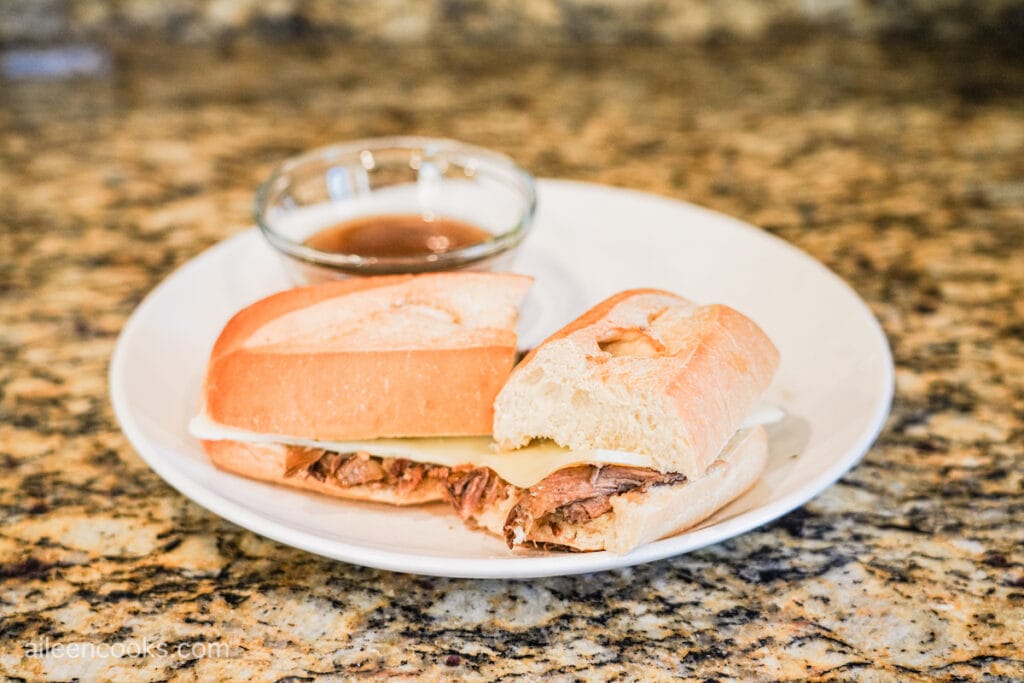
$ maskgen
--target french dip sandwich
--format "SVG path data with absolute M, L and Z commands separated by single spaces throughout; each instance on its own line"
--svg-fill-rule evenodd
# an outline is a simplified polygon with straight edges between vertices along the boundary
M 484 496 L 464 495 L 455 502 L 462 517 L 504 537 L 510 547 L 524 543 L 580 550 L 608 550 L 621 553 L 698 523 L 751 487 L 761 474 L 767 460 L 767 439 L 763 424 L 780 418 L 780 410 L 758 406 L 780 361 L 778 351 L 755 322 L 723 305 L 699 306 L 667 291 L 629 290 L 605 300 L 538 346 L 517 366 L 496 399 L 493 435 L 506 458 L 516 458 L 521 449 L 539 440 L 555 444 L 576 455 L 577 465 L 560 469 L 528 488 L 487 481 Z
M 768 452 L 763 423 L 777 417 L 776 411 L 756 408 L 778 365 L 778 352 L 757 324 L 725 305 L 700 306 L 660 290 L 628 290 L 602 302 L 534 349 L 514 370 L 516 310 L 531 280 L 508 274 L 450 273 L 350 280 L 280 293 L 243 310 L 228 324 L 215 345 L 207 371 L 203 410 L 190 426 L 216 466 L 235 473 L 348 498 L 407 505 L 447 499 L 467 524 L 502 536 L 511 548 L 523 544 L 582 551 L 607 550 L 620 553 L 696 524 L 749 488 L 762 473 Z
M 447 499 L 448 465 L 461 463 L 460 448 L 475 452 L 489 443 L 495 397 L 511 371 L 515 359 L 518 307 L 533 279 L 521 275 L 482 273 L 440 273 L 359 278 L 288 290 L 254 303 L 231 318 L 215 343 L 206 371 L 202 410 L 189 426 L 216 467 L 239 474 L 346 498 L 406 505 Z M 438 442 L 436 437 L 461 437 Z

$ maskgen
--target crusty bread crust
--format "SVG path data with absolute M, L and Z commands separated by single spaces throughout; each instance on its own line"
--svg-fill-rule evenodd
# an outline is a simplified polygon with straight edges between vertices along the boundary
M 547 438 L 575 450 L 600 448 L 640 452 L 651 456 L 662 472 L 681 472 L 693 481 L 705 472 L 768 387 L 780 360 L 777 349 L 754 321 L 724 305 L 699 306 L 667 291 L 645 289 L 625 291 L 605 300 L 538 346 L 517 366 L 496 399 L 493 433 L 501 448 L 515 449 L 535 438 Z
M 631 298 L 646 295 L 662 295 L 677 296 L 666 291 L 650 288 L 637 288 L 629 290 L 625 290 L 605 299 L 589 309 L 577 318 L 552 334 L 536 347 L 531 350 L 518 364 L 517 369 L 528 367 L 535 357 L 540 349 L 547 344 L 569 336 L 574 333 L 596 324 L 603 319 L 619 304 Z
M 493 401 L 512 368 L 516 347 L 515 326 L 517 307 L 532 279 L 521 275 L 485 273 L 443 273 L 352 279 L 285 291 L 248 306 L 229 321 L 213 348 L 204 386 L 204 407 L 209 418 L 218 424 L 252 431 L 318 439 L 351 440 L 391 437 L 467 436 L 489 434 L 493 418 Z
M 206 411 L 216 423 L 257 432 L 333 440 L 357 440 L 392 437 L 469 436 L 489 433 L 493 414 L 493 401 L 513 365 L 515 344 L 506 346 L 398 352 L 355 352 L 304 354 L 267 354 L 243 350 L 220 357 L 210 368 L 207 383 Z
M 672 485 L 654 486 L 645 491 L 634 491 L 611 497 L 612 511 L 582 524 L 572 525 L 561 523 L 556 527 L 540 524 L 534 527 L 525 540 L 535 543 L 553 544 L 581 551 L 607 550 L 617 554 L 624 554 L 639 546 L 680 532 L 694 526 L 751 488 L 763 472 L 767 459 L 767 436 L 763 427 L 759 426 L 739 433 L 701 478 Z M 497 535 L 503 535 L 504 522 L 517 497 L 513 495 L 499 501 L 473 518 L 475 525 Z
M 371 484 L 345 487 L 298 473 L 286 477 L 287 472 L 303 464 L 294 460 L 293 450 L 277 444 L 260 444 L 225 441 L 202 441 L 203 448 L 214 465 L 223 470 L 251 478 L 303 489 L 345 499 L 377 502 L 398 505 L 410 505 L 447 500 L 443 482 L 426 478 L 412 491 L 402 494 L 392 487 Z
M 388 275 L 378 277 L 354 278 L 326 282 L 318 285 L 289 289 L 267 297 L 237 312 L 229 321 L 216 341 L 211 354 L 211 361 L 240 347 L 252 334 L 269 321 L 280 317 L 288 313 L 325 301 L 368 289 L 398 285 L 410 281 L 413 275 Z

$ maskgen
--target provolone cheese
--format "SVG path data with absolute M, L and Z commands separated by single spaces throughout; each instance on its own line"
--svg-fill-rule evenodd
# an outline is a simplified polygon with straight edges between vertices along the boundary
M 755 407 L 744 419 L 738 431 L 751 428 L 758 425 L 764 425 L 779 422 L 785 417 L 785 412 L 780 408 L 767 402 L 762 402 Z
M 378 457 L 403 458 L 411 461 L 453 467 L 468 465 L 490 468 L 504 480 L 520 488 L 528 488 L 558 470 L 580 464 L 617 464 L 648 468 L 655 466 L 651 457 L 640 454 L 609 450 L 571 451 L 548 442 L 529 445 L 511 452 L 494 451 L 494 442 L 487 437 L 414 438 L 355 441 L 318 440 L 257 433 L 218 425 L 202 414 L 190 421 L 189 430 L 193 436 L 206 440 L 228 440 L 252 443 L 271 443 L 301 446 L 345 453 L 354 452 L 365 452 Z
M 489 468 L 506 481 L 520 488 L 529 488 L 558 470 L 581 464 L 622 465 L 655 469 L 654 459 L 647 455 L 624 451 L 600 449 L 570 451 L 551 442 L 538 442 L 513 451 L 498 452 L 494 443 L 489 437 L 406 438 L 347 441 L 320 440 L 253 432 L 217 424 L 202 413 L 190 421 L 189 430 L 192 435 L 202 440 L 227 440 L 254 443 L 281 444 L 317 448 L 341 453 L 364 452 L 377 457 L 402 458 L 416 462 L 452 467 L 468 465 Z M 778 408 L 760 406 L 745 419 L 742 429 L 779 420 L 783 414 Z

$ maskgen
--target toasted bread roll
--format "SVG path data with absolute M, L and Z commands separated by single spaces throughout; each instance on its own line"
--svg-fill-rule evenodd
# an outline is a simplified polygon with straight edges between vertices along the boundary
M 706 471 L 768 387 L 779 362 L 779 353 L 765 334 L 752 320 L 724 305 L 699 306 L 668 292 L 647 289 L 626 291 L 607 299 L 539 345 L 518 365 L 496 399 L 493 436 L 503 449 L 519 448 L 533 439 L 550 439 L 575 451 L 598 448 L 636 452 L 651 456 L 660 472 L 679 472 L 694 481 Z
M 443 273 L 415 276 L 389 276 L 346 280 L 282 292 L 247 307 L 228 323 L 213 348 L 204 386 L 205 414 L 216 423 L 249 431 L 323 439 L 349 440 L 394 437 L 481 435 L 490 434 L 494 398 L 510 372 L 516 352 L 515 326 L 518 307 L 531 278 L 512 274 Z

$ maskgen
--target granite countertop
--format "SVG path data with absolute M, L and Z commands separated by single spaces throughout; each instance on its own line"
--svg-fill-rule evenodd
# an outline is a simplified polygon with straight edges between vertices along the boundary
M 566 50 L 400 49 L 314 45 L 298 48 L 135 48 L 116 54 L 105 77 L 67 81 L 0 83 L 0 669 L 14 679 L 136 680 L 422 676 L 605 678 L 951 680 L 1024 678 L 1024 70 L 1014 60 L 810 39 L 790 47 Z M 329 141 L 397 132 L 446 135 L 502 149 L 542 176 L 566 177 L 632 187 L 703 204 L 750 221 L 804 249 L 844 277 L 868 301 L 890 337 L 897 365 L 897 397 L 887 427 L 862 463 L 814 501 L 771 525 L 689 555 L 621 571 L 519 582 L 450 580 L 393 574 L 329 561 L 256 536 L 215 517 L 169 488 L 140 460 L 117 427 L 107 398 L 106 371 L 117 333 L 142 296 L 177 266 L 248 224 L 252 188 L 277 159 Z M 135 656 L 113 657 L 102 645 L 135 646 Z M 91 657 L 53 648 L 92 643 Z

